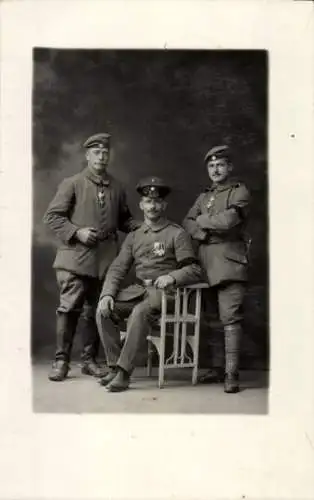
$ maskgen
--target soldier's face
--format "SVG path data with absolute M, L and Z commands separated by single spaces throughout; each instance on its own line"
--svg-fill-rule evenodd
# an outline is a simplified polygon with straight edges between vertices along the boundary
M 164 215 L 167 205 L 166 201 L 161 198 L 154 198 L 142 196 L 140 203 L 140 207 L 144 214 L 144 217 L 151 221 L 157 220 Z
M 92 147 L 88 149 L 86 153 L 86 157 L 88 164 L 89 167 L 93 168 L 96 172 L 100 173 L 104 171 L 107 167 L 109 160 L 109 150 L 103 146 L 101 145 L 97 145 L 99 146 Z
M 209 177 L 213 183 L 222 183 L 227 179 L 230 174 L 232 170 L 232 166 L 231 163 L 229 163 L 227 159 L 223 158 L 219 158 L 213 160 L 213 159 L 208 162 L 207 167 Z

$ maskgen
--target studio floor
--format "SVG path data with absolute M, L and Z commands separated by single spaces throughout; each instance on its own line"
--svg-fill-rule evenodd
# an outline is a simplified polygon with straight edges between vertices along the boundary
M 130 389 L 122 393 L 109 393 L 97 383 L 97 379 L 82 374 L 79 363 L 72 363 L 70 374 L 64 382 L 49 382 L 48 375 L 51 364 L 45 361 L 36 361 L 33 365 L 33 409 L 37 413 L 155 413 L 208 414 L 248 414 L 253 415 L 268 414 L 268 371 L 241 371 L 241 391 L 237 394 L 224 394 L 223 384 L 191 386 L 191 374 L 189 370 L 167 371 L 164 389 L 157 388 L 157 369 L 154 369 L 152 378 L 147 378 L 145 369 L 139 368 L 134 373 Z

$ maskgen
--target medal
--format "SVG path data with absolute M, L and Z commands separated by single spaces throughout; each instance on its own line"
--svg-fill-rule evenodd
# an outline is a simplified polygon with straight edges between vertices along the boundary
M 212 206 L 214 202 L 215 198 L 216 197 L 212 196 L 211 197 L 206 206 L 208 210 L 209 209 L 212 207 Z
M 160 257 L 165 255 L 165 247 L 164 243 L 160 242 L 154 242 L 153 253 L 156 256 L 160 256 Z
M 100 206 L 103 206 L 105 202 L 105 192 L 103 191 L 98 191 L 97 195 L 98 201 Z

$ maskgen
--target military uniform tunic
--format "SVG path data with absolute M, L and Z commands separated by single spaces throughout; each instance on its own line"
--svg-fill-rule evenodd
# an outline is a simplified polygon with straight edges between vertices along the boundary
M 117 229 L 127 232 L 135 228 L 126 201 L 125 192 L 117 181 L 110 174 L 104 179 L 96 175 L 91 169 L 87 168 L 85 170 L 71 177 L 64 179 L 48 208 L 44 217 L 44 222 L 54 231 L 61 243 L 58 249 L 53 268 L 66 270 L 78 275 L 102 279 L 108 267 L 118 252 Z M 97 229 L 97 244 L 91 248 L 75 239 L 75 234 L 78 229 L 85 227 L 92 227 Z
M 216 293 L 218 290 L 220 316 L 224 324 L 230 324 L 242 320 L 242 305 L 244 293 L 244 284 L 248 278 L 248 267 L 247 246 L 244 236 L 245 227 L 249 209 L 250 196 L 247 187 L 242 183 L 229 181 L 222 185 L 213 186 L 199 196 L 183 221 L 183 226 L 198 244 L 198 253 L 201 264 L 206 274 L 210 286 L 215 288 Z
M 141 284 L 144 280 L 149 279 L 153 281 L 162 275 L 169 274 L 174 278 L 177 285 L 193 283 L 200 278 L 200 269 L 195 257 L 190 238 L 181 226 L 165 220 L 158 228 L 154 229 L 144 224 L 134 232 L 128 234 L 121 249 L 120 253 L 109 268 L 101 294 L 101 298 L 105 295 L 118 296 L 118 300 L 129 300 L 141 295 L 145 292 L 145 287 Z M 132 264 L 134 264 L 136 276 L 139 282 L 119 292 L 119 286 Z
M 199 255 L 201 263 L 206 271 L 209 282 L 212 286 L 228 281 L 247 281 L 247 249 L 244 237 L 244 232 L 249 206 L 249 192 L 244 184 L 235 182 L 210 188 L 199 196 L 183 221 L 183 225 L 193 238 L 199 242 Z

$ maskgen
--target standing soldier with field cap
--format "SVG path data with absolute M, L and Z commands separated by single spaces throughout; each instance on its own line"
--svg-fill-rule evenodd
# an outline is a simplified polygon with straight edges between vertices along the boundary
M 126 202 L 126 196 L 122 187 L 107 171 L 110 154 L 110 135 L 106 133 L 99 133 L 88 138 L 83 145 L 86 151 L 87 168 L 71 177 L 64 179 L 57 191 L 44 216 L 44 221 L 59 239 L 60 243 L 53 266 L 55 270 L 60 292 L 60 297 L 56 320 L 56 335 L 57 345 L 54 363 L 48 378 L 53 381 L 62 381 L 67 377 L 71 355 L 72 346 L 80 313 L 84 321 L 83 334 L 82 373 L 101 378 L 103 372 L 95 362 L 99 346 L 99 338 L 95 321 L 96 308 L 103 279 L 110 264 L 118 252 L 118 241 L 117 230 L 128 232 L 136 228 L 137 224 L 132 218 Z
M 242 333 L 243 303 L 246 286 L 248 261 L 247 252 L 247 243 L 244 236 L 244 232 L 248 215 L 250 195 L 244 183 L 232 181 L 230 177 L 233 167 L 228 145 L 216 146 L 209 150 L 205 157 L 208 174 L 212 184 L 204 193 L 200 194 L 184 220 L 183 225 L 188 232 L 199 245 L 199 256 L 201 264 L 206 273 L 210 287 L 210 293 L 215 299 L 218 306 L 219 316 L 224 328 L 225 352 L 225 366 L 215 371 L 211 369 L 201 381 L 214 382 L 224 379 L 226 393 L 238 392 L 240 342 Z
M 169 309 L 174 303 L 174 287 L 198 282 L 202 273 L 193 249 L 191 239 L 182 227 L 166 219 L 167 196 L 171 190 L 164 181 L 156 176 L 141 180 L 136 190 L 141 194 L 140 207 L 144 214 L 144 223 L 135 231 L 127 235 L 119 254 L 110 267 L 106 276 L 97 310 L 97 325 L 107 358 L 108 365 L 112 370 L 99 381 L 110 392 L 119 392 L 128 389 L 131 375 L 135 366 L 136 356 L 142 342 L 148 334 L 151 321 L 160 318 L 162 289 L 167 290 Z M 121 283 L 133 265 L 135 266 L 136 282 L 128 287 L 121 290 Z M 119 322 L 128 317 L 126 341 L 121 349 Z

